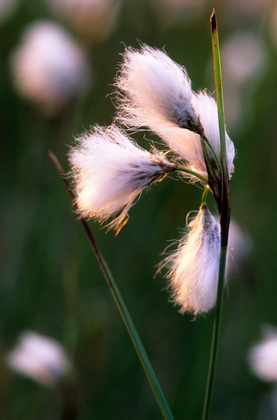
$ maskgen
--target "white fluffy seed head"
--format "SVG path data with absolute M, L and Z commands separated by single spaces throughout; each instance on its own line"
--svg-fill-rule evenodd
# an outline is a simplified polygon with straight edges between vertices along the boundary
M 151 129 L 165 141 L 171 149 L 185 161 L 184 166 L 191 170 L 196 172 L 202 176 L 208 178 L 207 168 L 203 153 L 200 137 L 200 135 L 188 129 L 182 128 L 178 126 L 171 126 L 164 124 L 153 124 Z M 220 157 L 220 141 L 217 106 L 216 102 L 211 96 L 204 92 L 201 92 L 197 94 L 193 92 L 191 99 L 191 105 L 195 119 L 199 121 L 201 127 L 206 138 L 210 143 L 218 157 Z M 227 158 L 227 165 L 230 177 L 233 171 L 233 164 L 235 153 L 234 144 L 225 131 Z M 183 173 L 193 181 L 193 176 Z
M 68 374 L 70 370 L 70 364 L 63 348 L 57 341 L 33 332 L 25 332 L 20 338 L 17 346 L 7 354 L 6 361 L 9 367 L 16 371 L 29 377 L 43 385 L 53 385 L 63 376 Z
M 11 58 L 11 65 L 14 78 L 14 83 L 21 94 L 28 99 L 33 101 L 41 107 L 43 111 L 49 114 L 56 114 L 65 104 L 70 99 L 89 83 L 89 69 L 88 62 L 82 49 L 64 30 L 62 27 L 54 23 L 46 21 L 39 21 L 30 25 L 24 33 L 21 42 L 14 52 Z
M 218 157 L 220 156 L 220 144 L 217 105 L 213 98 L 205 93 L 196 94 L 191 88 L 191 82 L 185 69 L 173 61 L 162 51 L 143 45 L 140 51 L 128 48 L 124 54 L 124 62 L 118 74 L 115 85 L 118 89 L 118 120 L 125 125 L 132 127 L 139 127 L 144 126 L 148 127 L 165 141 L 169 147 L 185 161 L 184 165 L 188 168 L 207 178 L 207 170 L 199 134 L 203 133 L 214 149 Z M 226 132 L 227 156 L 227 162 L 229 173 L 233 172 L 233 163 L 235 152 L 233 144 Z M 191 179 L 195 180 L 192 175 Z
M 216 102 L 213 97 L 204 92 L 200 92 L 200 93 L 192 95 L 192 105 L 193 109 L 201 124 L 203 128 L 204 133 L 206 137 L 212 146 L 218 157 L 220 157 L 220 139 L 218 117 L 218 111 Z M 226 145 L 227 159 L 227 165 L 230 176 L 233 169 L 233 164 L 235 153 L 234 145 L 226 131 L 225 132 Z
M 248 358 L 251 369 L 256 376 L 262 380 L 270 382 L 277 382 L 277 330 L 271 327 L 270 329 L 268 328 L 264 333 L 262 340 L 254 346 L 252 348 L 249 353 L 249 357 Z
M 163 154 L 157 151 L 149 152 L 141 148 L 133 141 L 117 126 L 105 127 L 96 126 L 93 131 L 77 139 L 77 145 L 71 149 L 69 156 L 75 186 L 76 202 L 79 214 L 83 217 L 97 219 L 101 222 L 113 218 L 115 219 L 108 225 L 118 232 L 128 220 L 128 212 L 134 201 L 141 193 L 145 189 L 155 182 L 164 178 L 167 173 L 176 170 L 176 165 L 168 161 Z
M 153 131 L 163 139 L 174 153 L 176 153 L 180 158 L 181 164 L 188 169 L 193 171 L 208 179 L 206 164 L 204 158 L 199 135 L 189 130 L 177 127 L 169 127 L 158 125 L 153 127 Z M 188 178 L 192 181 L 199 181 L 199 178 L 194 178 L 190 173 L 182 172 L 182 176 Z
M 196 217 L 189 223 L 188 227 L 189 231 L 181 241 L 176 252 L 167 258 L 166 263 L 170 265 L 170 270 L 167 275 L 170 281 L 170 285 L 173 300 L 180 308 L 180 313 L 190 312 L 195 314 L 195 315 L 209 311 L 215 304 L 217 294 L 218 272 L 220 253 L 220 226 L 205 205 L 202 205 Z
M 117 76 L 115 84 L 118 89 L 118 97 L 119 119 L 124 125 L 137 127 L 146 126 L 152 128 L 153 125 L 165 124 L 168 126 L 181 126 L 186 125 L 187 118 L 192 119 L 191 97 L 192 95 L 191 82 L 187 74 L 186 70 L 173 61 L 162 51 L 143 45 L 140 51 L 130 48 L 126 49 L 124 55 L 124 62 Z

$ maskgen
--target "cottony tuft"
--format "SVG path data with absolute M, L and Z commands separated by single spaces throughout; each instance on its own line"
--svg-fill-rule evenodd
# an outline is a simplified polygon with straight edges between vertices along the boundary
M 162 153 L 155 150 L 151 153 L 141 148 L 116 126 L 106 127 L 96 126 L 93 131 L 77 139 L 77 145 L 70 150 L 69 159 L 72 169 L 72 174 L 75 185 L 76 201 L 78 212 L 82 217 L 97 219 L 101 222 L 106 221 L 110 218 L 115 218 L 109 224 L 109 228 L 114 228 L 118 233 L 128 219 L 128 212 L 136 198 L 147 188 L 152 184 L 164 178 L 166 174 L 175 170 L 177 165 L 168 161 Z

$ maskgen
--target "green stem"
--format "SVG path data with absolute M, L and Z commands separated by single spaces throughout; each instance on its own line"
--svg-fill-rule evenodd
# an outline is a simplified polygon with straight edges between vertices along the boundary
M 214 158 L 221 172 L 222 170 L 221 163 L 218 156 L 215 151 L 213 147 L 209 141 L 206 137 L 207 136 L 203 135 L 201 137 L 202 149 L 204 145 L 209 147 L 210 151 L 211 151 Z M 208 149 L 204 148 L 203 152 L 206 157 L 208 158 L 207 151 L 207 150 Z
M 162 390 L 154 372 L 152 366 L 146 353 L 137 331 L 123 299 L 120 293 L 114 278 L 105 260 L 88 224 L 83 218 L 80 219 L 95 255 L 99 265 L 119 311 L 128 332 L 145 373 L 151 387 L 164 419 L 167 420 L 173 420 L 173 417 Z M 75 204 L 75 197 L 72 191 L 59 161 L 52 151 L 49 151 L 49 155 L 61 177 L 63 180 L 73 202 Z
M 207 197 L 210 191 L 210 190 L 209 186 L 206 186 L 203 192 L 201 199 L 201 205 L 206 205 Z
M 220 217 L 221 235 L 221 244 L 218 281 L 217 297 L 213 329 L 209 367 L 204 405 L 202 416 L 202 420 L 208 420 L 210 416 L 211 406 L 212 402 L 219 347 L 222 314 L 223 294 L 225 279 L 226 264 L 228 244 L 228 237 L 231 211 L 230 198 L 230 192 L 229 175 L 227 165 L 227 153 L 225 133 L 225 123 L 222 79 L 220 53 L 219 44 L 218 29 L 215 11 L 214 9 L 210 19 L 214 69 L 214 75 L 217 98 L 218 116 L 220 139 L 221 152 L 220 157 L 222 171 L 221 176 L 221 184 L 218 205 Z
M 164 418 L 164 419 L 173 420 L 173 417 L 166 401 L 165 397 L 154 372 L 151 364 L 130 315 L 110 270 L 102 254 L 88 225 L 84 219 L 80 219 L 88 237 L 92 248 L 95 254 L 96 258 L 104 276 L 124 323 L 134 346 L 145 373 L 156 399 Z
M 203 412 L 202 416 L 202 420 L 206 420 L 209 419 L 210 414 L 214 388 L 215 376 L 216 369 L 218 357 L 219 342 L 220 336 L 221 325 L 222 311 L 223 295 L 224 285 L 225 271 L 227 251 L 227 247 L 221 247 L 220 257 L 219 274 L 218 286 L 217 295 L 217 302 L 215 310 L 211 348 L 208 374 L 206 391 Z
M 210 18 L 211 31 L 212 47 L 213 54 L 214 72 L 214 76 L 216 91 L 216 95 L 218 111 L 219 127 L 220 140 L 221 152 L 221 159 L 226 159 L 226 150 L 225 127 L 224 107 L 223 94 L 222 75 L 221 62 L 219 41 L 218 28 L 215 10 L 214 9 Z
M 196 172 L 183 167 L 178 166 L 176 169 L 177 171 L 181 171 L 192 175 L 197 178 L 201 181 L 205 183 L 206 184 L 208 184 L 208 179 L 204 177 Z
M 214 322 L 209 365 L 208 375 L 206 387 L 206 391 L 203 411 L 202 420 L 208 420 L 210 415 L 214 387 L 215 375 L 217 364 L 221 323 L 223 299 L 223 294 L 225 279 L 226 264 L 228 244 L 228 239 L 230 219 L 231 210 L 230 203 L 229 179 L 223 181 L 222 203 L 220 216 L 221 234 L 221 242 L 220 257 L 218 279 L 217 299 L 214 318 Z

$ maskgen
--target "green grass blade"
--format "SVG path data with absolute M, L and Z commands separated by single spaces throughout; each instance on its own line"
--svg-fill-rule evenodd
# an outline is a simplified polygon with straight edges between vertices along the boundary
M 213 10 L 210 20 L 214 70 L 214 76 L 216 91 L 216 95 L 218 111 L 218 117 L 220 138 L 222 171 L 221 180 L 222 186 L 221 190 L 220 205 L 221 244 L 218 280 L 217 301 L 215 311 L 213 331 L 211 346 L 210 358 L 205 398 L 202 416 L 202 420 L 208 420 L 210 416 L 215 379 L 219 347 L 222 313 L 224 284 L 225 280 L 226 264 L 228 244 L 228 236 L 231 210 L 230 205 L 230 197 L 229 176 L 227 166 L 227 154 L 225 130 L 224 102 L 223 98 L 222 75 L 219 41 L 218 28 L 215 10 Z
M 83 218 L 80 219 L 95 255 L 112 295 L 121 316 L 128 332 L 142 366 L 153 392 L 162 414 L 165 420 L 173 420 L 173 416 L 167 402 L 149 359 L 128 310 L 118 288 L 114 278 L 107 264 L 88 224 Z M 75 201 L 75 196 L 71 189 L 66 176 L 57 158 L 52 151 L 49 151 L 49 155 L 61 177 L 74 204 Z
M 221 155 L 221 159 L 225 159 L 226 155 L 226 150 L 225 127 L 224 104 L 223 97 L 222 74 L 221 62 L 219 41 L 218 28 L 215 10 L 214 9 L 210 19 L 211 34 L 212 46 L 213 58 L 214 74 L 214 78 L 216 90 L 216 97 L 218 109 L 219 131 L 220 135 Z

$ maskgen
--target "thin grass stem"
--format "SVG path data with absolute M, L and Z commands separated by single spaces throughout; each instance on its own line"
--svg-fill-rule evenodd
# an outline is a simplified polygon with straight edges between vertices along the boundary
M 217 299 L 214 318 L 209 367 L 203 411 L 202 416 L 202 420 L 208 420 L 210 416 L 214 387 L 217 364 L 219 348 L 222 314 L 223 298 L 223 294 L 225 278 L 229 227 L 231 210 L 230 203 L 230 195 L 229 176 L 227 168 L 226 152 L 225 123 L 223 93 L 219 42 L 218 29 L 215 11 L 214 9 L 210 19 L 214 70 L 214 75 L 216 90 L 220 139 L 221 151 L 220 159 L 222 166 L 221 190 L 219 208 L 220 214 L 221 236 L 221 244 L 219 268 L 218 281 Z
M 214 9 L 210 18 L 211 35 L 212 43 L 213 60 L 214 70 L 214 76 L 216 92 L 216 97 L 218 110 L 219 128 L 220 137 L 221 155 L 221 159 L 226 159 L 226 150 L 225 127 L 225 121 L 224 106 L 223 93 L 222 74 L 221 61 L 219 39 L 218 28 L 215 10 Z
M 210 191 L 210 187 L 207 185 L 204 190 L 201 198 L 201 205 L 206 205 L 207 201 L 207 198 Z
M 204 156 L 208 157 L 207 152 L 207 151 L 206 147 L 208 146 L 217 164 L 221 171 L 222 171 L 222 167 L 220 159 L 219 160 L 218 156 L 213 147 L 209 141 L 206 137 L 205 135 L 201 135 L 201 140 Z M 204 145 L 204 149 L 203 147 Z
M 194 171 L 180 166 L 179 166 L 175 169 L 178 171 L 180 171 L 190 174 L 199 179 L 199 181 L 204 182 L 206 184 L 208 184 L 208 179 Z
M 224 282 L 219 279 L 224 279 L 225 275 L 225 267 L 226 263 L 227 247 L 221 247 L 220 260 L 219 274 L 219 278 L 217 294 L 217 301 L 214 318 L 212 337 L 208 375 L 205 398 L 202 416 L 202 420 L 208 420 L 210 416 L 214 388 L 215 378 L 218 357 L 220 334 L 221 328 L 222 310 L 223 298 Z
M 82 224 L 103 274 L 114 300 L 122 318 L 130 337 L 142 366 L 153 392 L 162 414 L 165 420 L 173 420 L 173 416 L 167 402 L 160 385 L 153 370 L 152 366 L 136 329 L 115 281 L 106 261 L 103 256 L 101 251 L 88 224 L 83 218 L 79 218 Z M 65 185 L 73 203 L 75 206 L 75 197 L 60 163 L 55 155 L 52 151 L 49 151 L 49 155 L 62 179 Z

